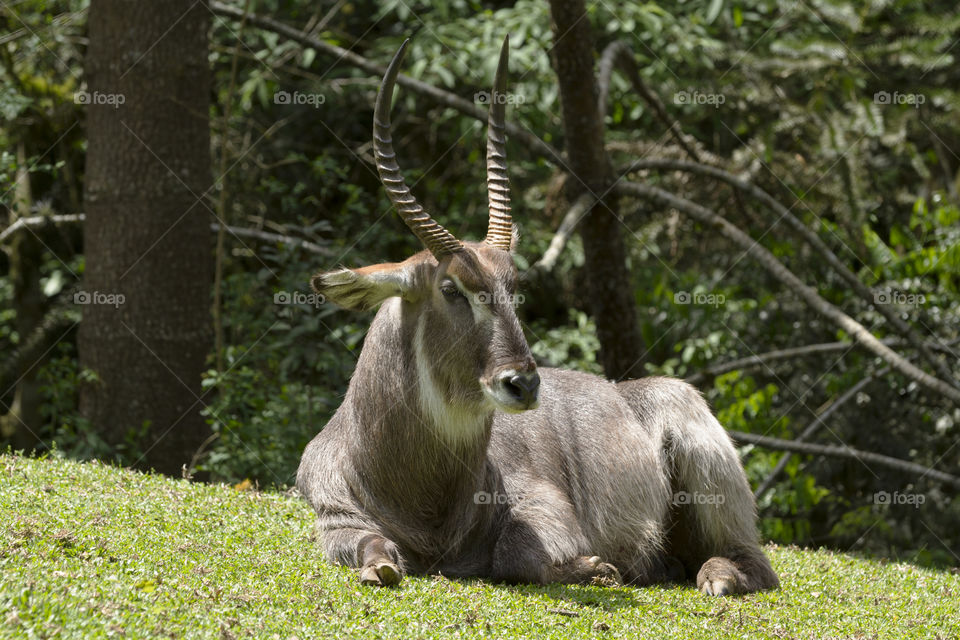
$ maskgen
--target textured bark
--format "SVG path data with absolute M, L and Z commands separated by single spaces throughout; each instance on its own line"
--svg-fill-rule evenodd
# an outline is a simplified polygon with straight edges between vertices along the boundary
M 124 97 L 119 107 L 91 100 L 87 110 L 89 143 L 85 179 L 86 222 L 84 228 L 86 263 L 83 290 L 88 295 L 121 294 L 123 304 L 86 304 L 79 337 L 80 361 L 99 375 L 100 381 L 83 389 L 80 409 L 107 442 L 124 446 L 128 462 L 170 473 L 177 472 L 208 434 L 199 412 L 200 377 L 211 345 L 210 302 L 212 267 L 209 210 L 200 198 L 210 185 L 209 122 L 210 76 L 207 57 L 208 8 L 191 0 L 136 2 L 129 0 L 93 0 L 89 12 L 89 47 L 86 63 L 88 92 Z
M 596 323 L 601 349 L 601 361 L 607 377 L 618 379 L 642 376 L 645 350 L 638 326 L 632 284 L 626 264 L 626 256 L 615 196 L 607 193 L 613 181 L 613 172 L 604 148 L 602 119 L 597 109 L 598 93 L 594 69 L 594 52 L 589 21 L 582 0 L 554 0 L 550 3 L 554 36 L 553 61 L 559 82 L 568 164 L 574 179 L 569 182 L 577 190 L 588 190 L 603 198 L 593 206 L 579 227 L 584 248 L 589 290 L 586 296 Z
M 20 234 L 11 244 L 9 253 L 10 261 L 9 278 L 13 286 L 13 308 L 16 314 L 16 327 L 21 339 L 25 339 L 42 320 L 45 309 L 45 298 L 41 289 L 41 282 L 42 246 L 36 237 L 28 234 Z M 9 383 L 17 385 L 9 408 L 4 406 L 2 395 L 8 392 L 8 386 L 0 387 L 0 414 L 7 413 L 0 417 L 0 439 L 9 443 L 15 449 L 31 450 L 42 442 L 38 434 L 42 431 L 43 419 L 40 412 L 41 397 L 40 384 L 37 375 L 46 354 L 39 354 L 36 360 L 25 364 L 25 368 Z
M 13 306 L 16 316 L 16 327 L 21 340 L 25 340 L 33 328 L 42 321 L 45 308 L 45 297 L 41 289 L 42 244 L 36 234 L 26 233 L 14 238 L 9 249 L 9 277 L 13 290 Z M 35 361 L 28 363 L 11 384 L 17 384 L 11 404 L 7 408 L 2 401 L 9 390 L 6 383 L 0 388 L 0 415 L 0 434 L 0 438 L 16 449 L 30 450 L 40 442 L 39 433 L 42 425 L 40 383 L 37 376 L 43 358 L 41 354 Z M 19 142 L 17 150 L 17 170 L 11 214 L 14 222 L 28 215 L 33 202 L 25 143 Z

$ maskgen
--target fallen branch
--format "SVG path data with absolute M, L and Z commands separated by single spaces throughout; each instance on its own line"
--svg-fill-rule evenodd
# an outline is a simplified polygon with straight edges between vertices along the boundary
M 659 188 L 633 182 L 621 181 L 615 184 L 614 190 L 622 195 L 628 195 L 647 200 L 653 200 L 674 208 L 703 223 L 718 229 L 725 236 L 737 244 L 750 256 L 787 287 L 798 295 L 812 308 L 841 328 L 867 349 L 883 359 L 894 368 L 911 379 L 960 405 L 960 390 L 921 370 L 885 345 L 858 322 L 827 301 L 782 264 L 774 255 L 748 235 L 711 210 Z
M 923 466 L 919 464 L 875 453 L 862 451 L 846 446 L 823 445 L 799 442 L 735 431 L 728 431 L 729 435 L 736 441 L 752 444 L 768 449 L 787 451 L 803 454 L 852 459 L 893 469 L 906 473 L 923 477 L 928 477 L 937 481 L 960 488 L 960 477 Z
M 215 14 L 235 19 L 246 19 L 247 23 L 278 34 L 358 68 L 378 77 L 382 77 L 387 68 L 346 49 L 333 45 L 311 35 L 270 18 L 251 13 L 244 14 L 242 10 L 215 0 L 210 3 L 210 8 Z M 427 97 L 438 103 L 456 110 L 468 116 L 486 123 L 488 115 L 487 108 L 479 106 L 454 94 L 437 88 L 401 73 L 397 78 L 397 84 Z M 509 135 L 534 150 L 556 166 L 566 167 L 561 153 L 537 136 L 513 123 L 507 122 L 506 129 Z
M 722 169 L 695 162 L 662 158 L 646 158 L 635 161 L 620 169 L 618 173 L 622 176 L 635 171 L 646 169 L 683 171 L 720 180 L 761 201 L 780 217 L 776 221 L 783 220 L 804 240 L 825 259 L 828 264 L 848 283 L 858 296 L 876 309 L 899 334 L 903 336 L 934 369 L 941 378 L 954 386 L 958 386 L 950 369 L 925 346 L 923 338 L 909 325 L 901 319 L 892 305 L 878 303 L 875 292 L 861 281 L 816 234 L 795 216 L 782 204 L 761 188 Z

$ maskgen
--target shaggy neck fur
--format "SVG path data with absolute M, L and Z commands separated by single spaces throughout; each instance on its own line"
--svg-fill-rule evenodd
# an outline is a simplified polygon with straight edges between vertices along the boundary
M 348 440 L 355 448 L 353 458 L 368 490 L 376 493 L 384 505 L 392 503 L 409 511 L 411 500 L 418 504 L 422 516 L 431 516 L 444 520 L 450 515 L 437 511 L 444 509 L 460 511 L 474 506 L 473 494 L 484 484 L 487 472 L 487 451 L 494 412 L 471 412 L 452 405 L 438 392 L 423 353 L 422 340 L 429 339 L 418 326 L 416 313 L 397 297 L 384 302 L 371 325 L 344 402 L 354 416 L 344 422 L 357 432 Z

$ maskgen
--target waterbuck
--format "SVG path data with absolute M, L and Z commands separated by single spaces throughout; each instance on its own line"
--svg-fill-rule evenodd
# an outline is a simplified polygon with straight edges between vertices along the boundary
M 594 375 L 536 366 L 512 304 L 519 276 L 510 254 L 514 241 L 505 158 L 505 88 L 509 45 L 505 40 L 490 101 L 487 144 L 488 232 L 484 242 L 462 242 L 429 217 L 403 181 L 393 148 L 389 110 L 406 42 L 388 67 L 375 104 L 373 150 L 382 183 L 402 219 L 427 248 L 404 261 L 322 273 L 311 278 L 314 290 L 345 309 L 368 310 L 379 305 L 343 402 L 329 423 L 307 446 L 298 471 L 297 486 L 316 511 L 326 559 L 358 569 L 362 584 L 397 585 L 405 573 L 478 576 L 511 583 L 628 583 L 638 585 L 695 576 L 698 589 L 709 595 L 724 595 L 778 587 L 778 579 L 759 546 L 754 501 L 734 446 L 697 391 L 680 380 L 653 377 L 616 384 Z

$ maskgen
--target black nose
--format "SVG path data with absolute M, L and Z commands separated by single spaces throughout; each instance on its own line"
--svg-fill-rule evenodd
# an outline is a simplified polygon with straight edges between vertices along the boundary
M 516 398 L 528 406 L 532 405 L 537 399 L 540 382 L 540 375 L 535 371 L 531 373 L 520 373 L 512 375 L 509 379 L 505 381 L 504 385 L 508 392 Z

